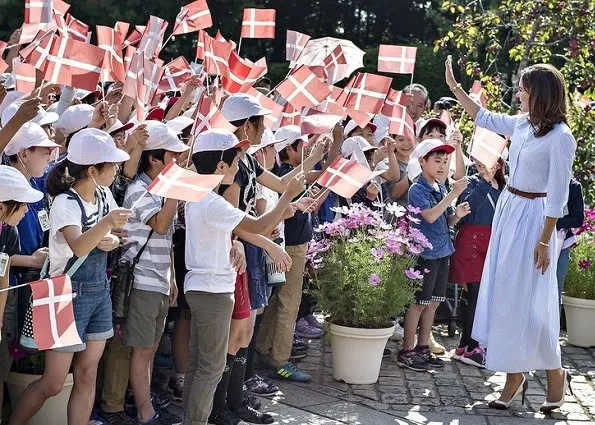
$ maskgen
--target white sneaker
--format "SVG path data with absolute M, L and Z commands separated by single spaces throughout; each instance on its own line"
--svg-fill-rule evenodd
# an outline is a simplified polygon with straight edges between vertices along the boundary
M 434 336 L 432 331 L 430 335 L 428 342 L 429 348 L 432 354 L 437 355 L 444 355 L 446 350 L 445 347 L 436 341 L 435 342 Z
M 398 321 L 396 321 L 395 324 L 395 329 L 393 334 L 390 338 L 390 340 L 396 341 L 400 341 L 403 340 L 404 336 L 404 330 L 400 325 Z

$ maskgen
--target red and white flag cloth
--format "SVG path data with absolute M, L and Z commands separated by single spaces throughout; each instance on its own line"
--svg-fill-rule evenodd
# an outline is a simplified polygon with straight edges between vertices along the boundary
M 302 118 L 301 110 L 293 107 L 290 103 L 286 103 L 282 108 L 278 116 L 274 129 L 276 131 L 278 128 L 290 125 L 294 125 L 301 126 Z
M 48 23 L 52 22 L 53 16 L 53 0 L 25 0 L 25 8 L 24 23 L 29 24 Z
M 414 74 L 417 47 L 413 47 L 390 45 L 385 45 L 381 44 L 379 47 L 378 66 L 378 71 L 380 72 L 402 74 Z
M 32 292 L 32 314 L 33 334 L 36 345 L 40 351 L 82 344 L 76 325 L 72 301 L 73 297 L 71 281 L 69 275 L 62 275 L 50 279 L 40 280 L 30 284 Z
M 392 82 L 392 78 L 387 77 L 374 74 L 364 73 L 359 73 L 350 89 L 344 107 L 352 109 L 361 112 L 365 112 L 371 114 L 377 114 L 381 110 L 384 103 Z
M 190 202 L 198 202 L 205 198 L 211 191 L 221 183 L 223 175 L 201 175 L 177 165 L 173 159 L 158 175 L 146 189 L 150 193 L 165 198 L 173 199 Z
M 356 192 L 373 178 L 382 173 L 381 171 L 377 172 L 373 172 L 369 169 L 360 164 L 355 160 L 350 160 L 339 157 L 333 161 L 317 180 L 318 184 L 345 198 L 350 198 L 354 196 Z
M 329 82 L 337 81 L 338 77 L 338 73 L 340 69 L 340 65 L 344 65 L 348 63 L 342 47 L 340 44 L 324 59 L 324 66 L 326 78 Z
M 13 65 L 12 72 L 14 76 L 16 85 L 16 90 L 27 94 L 32 92 L 36 87 L 36 70 L 34 66 L 30 64 L 21 62 L 18 57 L 13 59 Z
M 58 14 L 62 15 L 66 15 L 68 12 L 71 6 L 67 3 L 61 0 L 53 0 L 53 11 Z
M 230 93 L 244 92 L 247 90 L 260 78 L 266 74 L 268 69 L 265 58 L 262 58 L 255 63 L 252 62 L 239 56 L 236 51 L 232 51 L 228 60 L 228 67 L 222 76 L 222 88 Z
M 482 85 L 481 81 L 475 80 L 472 85 L 469 95 L 473 100 L 483 108 L 487 108 L 487 99 L 484 91 Z
M 46 60 L 49 55 L 54 35 L 53 36 L 54 30 L 49 30 L 45 32 L 38 32 L 31 43 L 20 51 L 19 54 L 26 63 L 30 63 L 36 68 L 43 72 L 44 70 L 43 66 L 46 65 Z
M 198 31 L 202 29 L 208 28 L 213 25 L 210 11 L 207 4 L 206 0 L 198 0 L 182 7 L 176 18 L 174 29 L 172 35 L 184 34 Z
M 101 74 L 105 51 L 96 46 L 69 38 L 65 38 L 60 36 L 55 36 L 52 40 L 51 47 L 42 67 L 34 66 L 44 72 L 44 80 L 57 84 L 62 84 L 73 87 L 91 91 L 95 91 Z
M 227 40 L 222 34 L 220 30 L 219 29 L 215 35 L 214 39 L 221 42 L 229 42 L 232 47 L 232 49 L 236 50 L 237 48 L 237 44 L 232 40 Z
M 6 63 L 0 56 L 0 73 L 4 73 L 8 68 L 9 67 L 8 63 Z
M 409 99 L 407 94 L 401 91 L 395 90 L 391 88 L 388 93 L 381 111 L 382 115 L 390 116 L 392 113 L 392 108 L 396 105 L 407 106 L 409 102 Z
M 65 16 L 67 28 L 67 32 L 70 37 L 76 40 L 84 42 L 89 42 L 91 34 L 89 31 L 89 26 L 85 23 L 75 18 L 72 15 L 68 14 Z
M 275 25 L 276 9 L 264 9 L 246 8 L 243 13 L 243 18 L 241 30 L 241 38 L 248 38 L 275 39 Z
M 245 93 L 255 98 L 262 108 L 272 111 L 272 113 L 265 115 L 264 120 L 266 128 L 273 130 L 281 113 L 282 113 L 283 107 L 275 102 L 274 100 L 266 96 L 261 92 L 253 87 L 250 87 Z
M 148 107 L 157 91 L 163 72 L 163 68 L 145 57 L 141 52 L 136 52 L 132 58 L 130 66 L 126 74 L 126 80 L 123 87 L 123 93 L 135 100 L 136 115 L 139 122 L 143 122 L 147 111 Z
M 164 35 L 168 25 L 168 22 L 156 16 L 150 16 L 149 20 L 143 34 L 137 49 L 149 58 L 158 57 L 162 47 Z
M 204 62 L 203 64 L 207 73 L 214 75 L 224 75 L 227 71 L 229 58 L 234 48 L 231 42 L 227 41 L 220 41 L 213 38 L 204 32 L 203 31 L 204 43 Z
M 321 81 L 307 66 L 303 65 L 298 68 L 276 87 L 276 90 L 290 103 L 296 108 L 300 109 L 306 107 L 314 108 L 321 102 L 331 93 L 327 84 Z
M 122 44 L 120 48 L 124 49 L 124 44 L 127 37 L 130 26 L 131 25 L 127 22 L 121 21 L 117 21 L 114 26 L 114 28 L 115 32 L 119 35 L 121 40 L 122 40 Z
M 481 127 L 476 127 L 470 148 L 470 156 L 484 164 L 489 169 L 493 167 L 502 155 L 507 145 L 507 140 L 499 136 L 499 135 Z
M 137 49 L 135 47 L 131 46 L 127 46 L 124 53 L 124 67 L 127 74 L 129 70 L 133 59 L 136 54 Z
M 289 68 L 292 69 L 295 67 L 295 63 L 299 58 L 306 45 L 311 37 L 308 35 L 295 31 L 291 30 L 287 30 L 286 43 L 286 60 L 291 62 Z
M 97 36 L 97 46 L 105 51 L 105 55 L 103 63 L 102 77 L 102 81 L 125 81 L 125 71 L 124 60 L 122 51 L 122 47 L 124 40 L 119 32 L 109 27 L 103 26 L 96 26 Z
M 330 134 L 337 123 L 342 120 L 342 115 L 333 115 L 314 109 L 310 109 L 306 115 L 302 116 L 301 127 L 301 135 L 316 134 Z
M 163 92 L 174 91 L 178 91 L 182 89 L 183 85 L 191 79 L 194 74 L 187 60 L 182 55 L 164 66 L 163 71 L 164 71 L 159 86 L 159 90 Z
M 392 107 L 392 112 L 390 115 L 386 115 L 389 119 L 389 134 L 403 136 L 409 139 L 412 143 L 416 143 L 414 122 L 407 112 L 407 107 L 400 105 L 396 105 Z
M 193 133 L 195 136 L 205 131 L 215 129 L 221 129 L 228 130 L 235 133 L 236 128 L 227 121 L 217 106 L 213 103 L 209 97 L 203 96 L 199 101 L 197 106 L 196 117 Z
M 129 46 L 132 46 L 137 47 L 141 40 L 146 27 L 142 26 L 136 25 L 133 30 L 128 36 L 125 40 L 124 43 L 123 48 L 125 48 Z

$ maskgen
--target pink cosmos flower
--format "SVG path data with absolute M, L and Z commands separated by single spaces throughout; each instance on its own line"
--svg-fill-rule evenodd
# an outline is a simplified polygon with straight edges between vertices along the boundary
M 414 280 L 418 280 L 423 279 L 423 277 L 422 273 L 412 268 L 408 268 L 410 269 L 405 270 L 405 274 L 409 279 Z
M 373 286 L 377 286 L 381 281 L 380 277 L 376 274 L 374 273 L 369 276 L 368 282 Z

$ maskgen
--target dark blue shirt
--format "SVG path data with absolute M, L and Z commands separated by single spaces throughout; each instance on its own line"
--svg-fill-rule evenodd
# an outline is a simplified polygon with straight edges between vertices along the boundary
M 454 251 L 454 247 L 451 238 L 447 218 L 447 216 L 454 214 L 453 209 L 449 206 L 443 214 L 432 223 L 427 223 L 419 213 L 416 217 L 421 221 L 413 226 L 417 228 L 423 233 L 432 245 L 432 249 L 426 249 L 422 254 L 423 259 L 436 259 L 450 256 Z M 438 190 L 432 185 L 420 174 L 417 182 L 413 183 L 409 189 L 408 196 L 408 203 L 412 206 L 424 210 L 431 209 L 444 199 L 447 193 L 444 185 L 436 181 Z
M 471 213 L 465 217 L 460 222 L 461 225 L 482 225 L 491 226 L 492 224 L 496 206 L 498 199 L 504 188 L 495 189 L 490 183 L 477 174 L 468 178 L 469 184 L 463 193 L 459 198 L 459 203 L 468 202 L 470 206 Z

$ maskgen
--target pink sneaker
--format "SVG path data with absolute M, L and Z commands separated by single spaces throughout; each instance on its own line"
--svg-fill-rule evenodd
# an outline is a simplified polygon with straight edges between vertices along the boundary
M 452 356 L 452 358 L 456 360 L 463 361 L 462 359 L 466 351 L 466 348 L 456 348 L 453 353 Z
M 483 349 L 477 346 L 472 352 L 465 351 L 463 356 L 460 360 L 464 363 L 481 368 L 485 368 L 485 360 L 486 355 Z

